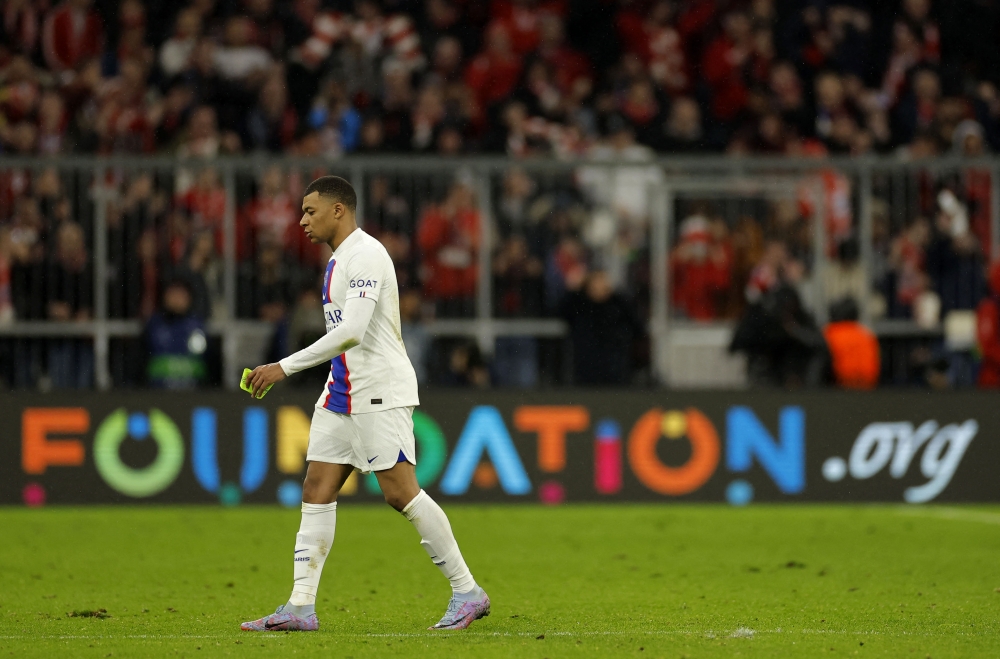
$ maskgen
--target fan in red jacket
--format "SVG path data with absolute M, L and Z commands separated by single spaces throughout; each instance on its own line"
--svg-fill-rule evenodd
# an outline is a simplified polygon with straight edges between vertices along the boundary
M 695 320 L 712 320 L 719 317 L 719 298 L 730 285 L 732 257 L 727 245 L 712 240 L 708 222 L 703 216 L 688 217 L 682 224 L 680 242 L 673 251 L 670 262 L 673 296 L 673 303 L 689 318 Z
M 525 55 L 536 49 L 540 42 L 541 22 L 546 15 L 560 17 L 566 15 L 568 2 L 564 0 L 550 0 L 539 2 L 532 0 L 491 0 L 490 15 L 493 21 L 501 23 L 505 26 L 510 37 L 513 50 L 519 55 Z
M 422 276 L 425 296 L 431 299 L 451 300 L 472 298 L 475 293 L 477 280 L 477 256 L 480 237 L 480 216 L 474 205 L 472 193 L 467 185 L 458 182 L 452 188 L 442 204 L 429 207 L 421 217 L 417 232 L 417 240 L 422 256 Z
M 465 75 L 467 85 L 472 89 L 481 107 L 485 108 L 508 97 L 520 78 L 522 66 L 521 58 L 511 50 L 509 34 L 502 24 L 493 24 L 488 28 L 486 36 L 486 47 L 467 67 Z
M 46 63 L 51 70 L 61 73 L 74 70 L 78 64 L 88 58 L 100 56 L 103 48 L 103 26 L 100 16 L 91 8 L 92 0 L 67 0 L 49 12 L 45 20 L 42 31 L 43 49 Z
M 563 21 L 560 17 L 550 14 L 545 14 L 540 21 L 540 42 L 535 54 L 553 69 L 556 83 L 564 94 L 569 93 L 574 83 L 581 78 L 592 80 L 593 74 L 590 63 L 586 56 L 565 44 L 565 30 Z
M 662 1 L 655 3 L 647 13 L 634 8 L 621 11 L 616 18 L 616 25 L 619 37 L 625 46 L 626 50 L 638 56 L 648 68 L 651 77 L 665 90 L 673 94 L 681 94 L 687 91 L 691 84 L 691 78 L 686 57 L 684 40 L 674 24 L 676 6 L 669 2 Z
M 709 44 L 704 54 L 702 65 L 703 75 L 711 90 L 712 99 L 711 104 L 713 114 L 718 120 L 729 121 L 735 118 L 746 105 L 749 99 L 749 92 L 745 78 L 745 72 L 754 55 L 750 18 L 742 12 L 731 12 L 723 18 L 725 32 Z
M 990 266 L 988 281 L 991 294 L 980 302 L 977 308 L 977 334 L 980 351 L 982 355 L 978 379 L 978 385 L 982 388 L 1000 388 L 1000 261 L 996 261 Z

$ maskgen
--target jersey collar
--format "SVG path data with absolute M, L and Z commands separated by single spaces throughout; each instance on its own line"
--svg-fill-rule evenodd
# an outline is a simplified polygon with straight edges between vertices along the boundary
M 361 239 L 363 232 L 359 226 L 342 242 L 334 252 L 333 256 L 340 254 L 351 248 L 354 243 Z

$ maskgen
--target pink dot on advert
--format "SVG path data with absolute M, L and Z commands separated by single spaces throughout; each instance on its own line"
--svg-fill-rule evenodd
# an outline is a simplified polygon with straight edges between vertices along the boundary
M 39 507 L 44 505 L 46 500 L 46 493 L 44 487 L 37 483 L 32 482 L 25 485 L 22 492 L 23 500 L 26 505 L 30 507 Z
M 539 486 L 539 497 L 542 503 L 548 505 L 557 505 L 563 502 L 565 497 L 564 487 L 561 483 L 553 481 L 547 481 Z

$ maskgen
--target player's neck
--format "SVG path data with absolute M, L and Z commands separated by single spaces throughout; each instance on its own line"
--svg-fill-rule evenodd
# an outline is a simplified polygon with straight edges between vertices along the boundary
M 349 222 L 345 222 L 336 232 L 334 236 L 329 243 L 332 250 L 336 251 L 339 247 L 358 227 L 356 221 L 352 218 Z

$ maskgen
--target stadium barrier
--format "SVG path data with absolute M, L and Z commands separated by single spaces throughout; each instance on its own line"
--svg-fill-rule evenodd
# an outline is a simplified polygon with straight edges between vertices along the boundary
M 510 503 L 727 501 L 731 503 L 848 501 L 863 502 L 1000 501 L 1000 482 L 995 473 L 1000 460 L 1000 408 L 987 404 L 993 397 L 975 393 L 877 392 L 873 393 L 685 392 L 567 390 L 531 393 L 453 390 L 425 392 L 414 416 L 420 484 L 442 500 Z M 276 390 L 261 402 L 223 392 L 164 395 L 157 393 L 86 394 L 74 397 L 72 405 L 40 394 L 14 394 L 0 398 L 0 414 L 12 425 L 0 441 L 6 457 L 0 463 L 0 504 L 243 503 L 299 505 L 314 396 L 293 390 Z M 376 478 L 354 474 L 342 493 L 351 500 L 378 501 Z

